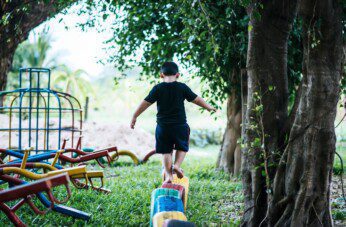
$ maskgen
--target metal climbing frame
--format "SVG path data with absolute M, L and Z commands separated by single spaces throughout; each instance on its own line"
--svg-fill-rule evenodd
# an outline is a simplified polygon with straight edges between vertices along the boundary
M 82 108 L 80 103 L 76 98 L 69 94 L 57 91 L 51 89 L 51 73 L 50 69 L 40 68 L 21 68 L 19 74 L 19 88 L 11 91 L 0 91 L 0 97 L 3 101 L 3 105 L 0 109 L 0 114 L 5 114 L 8 118 L 8 127 L 4 127 L 0 125 L 0 135 L 4 136 L 8 135 L 8 149 L 18 151 L 22 151 L 27 147 L 34 147 L 35 153 L 60 150 L 62 138 L 68 137 L 72 148 L 78 142 L 77 138 L 81 138 L 82 132 Z

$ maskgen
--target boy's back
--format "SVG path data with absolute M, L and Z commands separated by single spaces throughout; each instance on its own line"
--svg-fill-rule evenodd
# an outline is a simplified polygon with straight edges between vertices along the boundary
M 175 81 L 173 82 L 163 82 L 154 86 L 147 97 L 146 96 L 145 101 L 152 103 L 157 102 L 157 123 L 161 125 L 171 125 L 186 124 L 186 115 L 185 111 L 184 102 L 186 100 L 190 102 L 194 100 L 197 96 L 186 84 Z

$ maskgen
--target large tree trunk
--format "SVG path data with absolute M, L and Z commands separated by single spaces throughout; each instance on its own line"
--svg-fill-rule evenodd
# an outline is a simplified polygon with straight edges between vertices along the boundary
M 341 6 L 335 0 L 316 1 L 302 0 L 301 11 L 303 22 L 304 61 L 305 73 L 302 83 L 301 97 L 289 139 L 288 145 L 282 158 L 275 178 L 273 199 L 270 206 L 269 219 L 270 225 L 281 226 L 332 226 L 332 221 L 329 202 L 330 198 L 330 186 L 336 139 L 334 125 L 339 94 L 342 69 L 341 61 L 342 57 L 342 39 Z
M 253 5 L 249 9 L 250 17 L 247 62 L 248 90 L 247 108 L 245 119 L 246 122 L 244 131 L 245 147 L 242 154 L 242 177 L 245 209 L 242 222 L 243 226 L 258 226 L 266 216 L 269 197 L 267 193 L 275 172 L 275 167 L 273 164 L 279 157 L 284 146 L 284 137 L 281 132 L 287 118 L 288 93 L 287 74 L 287 43 L 293 20 L 296 14 L 296 1 L 284 0 L 274 0 L 272 1 L 260 1 Z M 261 15 L 260 18 L 256 17 L 258 11 Z M 258 5 L 263 4 L 263 9 Z
M 72 3 L 76 1 L 72 0 L 61 3 L 55 0 L 45 1 L 17 0 L 10 1 L 1 1 L 0 6 L 0 21 L 1 19 L 0 28 L 0 90 L 5 90 L 7 81 L 7 74 L 10 69 L 15 51 L 18 45 L 25 40 L 26 40 L 31 30 L 49 18 L 53 16 Z M 0 100 L 0 106 L 2 106 L 2 100 Z M 6 21 L 3 19 L 6 18 Z
M 239 95 L 236 94 L 236 91 L 233 91 L 231 95 L 229 96 L 227 104 L 227 124 L 223 138 L 223 140 L 217 162 L 217 168 L 221 169 L 229 173 L 233 176 L 238 176 L 240 172 L 241 162 L 241 157 L 240 144 L 238 144 L 238 140 L 241 135 L 241 120 L 242 116 L 241 107 L 241 101 Z

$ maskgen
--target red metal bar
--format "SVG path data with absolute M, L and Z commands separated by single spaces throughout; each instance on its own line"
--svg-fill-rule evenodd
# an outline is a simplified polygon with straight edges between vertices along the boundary
M 8 218 L 15 226 L 20 227 L 24 227 L 26 226 L 19 218 L 11 209 L 10 207 L 5 204 L 1 202 L 0 203 L 0 210 L 3 211 Z
M 0 211 L 1 209 L 15 226 L 25 226 L 25 224 L 16 216 L 15 211 L 19 209 L 23 204 L 28 203 L 33 210 L 36 214 L 43 214 L 47 211 L 41 211 L 35 206 L 31 200 L 32 196 L 38 193 L 45 191 L 48 195 L 51 201 L 52 208 L 56 199 L 51 192 L 51 188 L 62 184 L 66 186 L 68 193 L 68 199 L 71 194 L 68 186 L 69 178 L 67 174 L 63 174 L 40 180 L 36 181 L 32 183 L 18 186 L 5 190 L 0 191 Z M 1 179 L 15 184 L 21 184 L 22 180 L 5 175 L 1 175 Z M 15 200 L 22 198 L 18 203 L 11 208 L 4 203 Z
M 142 161 L 142 163 L 144 163 L 148 161 L 150 157 L 154 155 L 156 152 L 157 151 L 153 150 L 151 151 L 145 155 L 145 156 Z
M 30 195 L 36 194 L 43 191 L 48 191 L 53 187 L 64 184 L 64 185 L 68 185 L 69 179 L 68 175 L 66 174 L 62 174 L 55 176 L 51 177 L 40 180 L 38 180 L 32 183 L 18 186 L 7 190 L 1 191 L 0 192 L 0 202 L 6 202 L 18 199 L 19 198 L 24 198 Z

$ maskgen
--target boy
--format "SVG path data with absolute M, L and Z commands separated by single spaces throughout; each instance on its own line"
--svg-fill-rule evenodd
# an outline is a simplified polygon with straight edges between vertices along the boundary
M 164 81 L 154 86 L 147 97 L 142 102 L 134 113 L 131 124 L 133 130 L 138 116 L 146 110 L 151 105 L 157 101 L 157 124 L 155 136 L 156 140 L 156 153 L 163 154 L 163 161 L 166 177 L 165 182 L 172 182 L 173 178 L 173 171 L 180 179 L 184 176 L 181 168 L 180 167 L 189 149 L 189 139 L 190 129 L 187 123 L 184 105 L 184 99 L 210 111 L 215 111 L 215 108 L 206 103 L 202 98 L 197 96 L 186 84 L 177 82 L 178 77 L 180 76 L 177 65 L 173 62 L 165 62 L 162 66 L 160 76 Z M 174 164 L 172 167 L 172 152 L 174 148 L 176 152 Z

